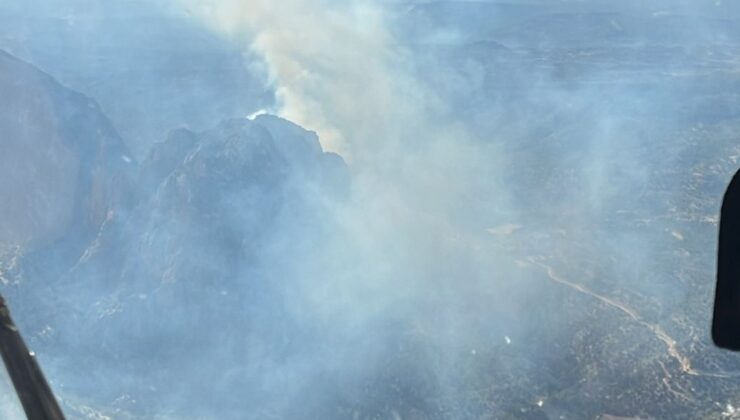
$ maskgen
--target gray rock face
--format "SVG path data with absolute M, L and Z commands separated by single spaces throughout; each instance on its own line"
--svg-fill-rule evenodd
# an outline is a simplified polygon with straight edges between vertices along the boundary
M 46 252 L 26 257 L 25 268 L 44 288 L 30 286 L 32 310 L 23 315 L 30 331 L 54 331 L 34 341 L 38 352 L 66 350 L 60 370 L 69 395 L 94 395 L 103 411 L 122 410 L 153 415 L 171 405 L 161 400 L 173 397 L 173 381 L 188 381 L 193 375 L 208 379 L 178 395 L 194 400 L 204 393 L 212 393 L 203 404 L 177 403 L 178 410 L 203 410 L 204 415 L 214 415 L 213 407 L 222 407 L 223 418 L 238 418 L 248 401 L 231 401 L 233 386 L 252 387 L 257 379 L 246 371 L 259 367 L 246 359 L 245 349 L 294 351 L 281 337 L 293 335 L 296 320 L 280 307 L 288 277 L 282 265 L 302 254 L 310 243 L 324 236 L 327 220 L 322 219 L 322 200 L 341 200 L 347 193 L 349 179 L 342 158 L 322 151 L 315 134 L 277 117 L 263 116 L 253 119 L 226 120 L 210 130 L 198 133 L 183 129 L 173 130 L 165 141 L 156 145 L 141 166 L 134 197 L 129 203 L 114 208 L 98 234 L 76 262 L 49 264 Z M 106 385 L 74 372 L 90 363 L 112 369 L 119 379 Z M 220 378 L 225 370 L 241 372 L 224 383 Z M 119 400 L 123 391 L 137 402 Z M 147 347 L 147 357 L 141 358 L 141 346 Z
M 311 248 L 311 241 L 326 235 L 327 220 L 322 215 L 323 200 L 341 201 L 349 191 L 349 175 L 341 157 L 322 151 L 316 134 L 269 114 L 250 119 L 228 119 L 208 130 L 197 132 L 182 128 L 171 131 L 165 140 L 155 144 L 140 165 L 134 162 L 117 133 L 93 100 L 60 85 L 48 75 L 5 53 L 0 53 L 0 132 L 2 136 L 0 159 L 0 209 L 1 281 L 22 284 L 24 299 L 15 299 L 13 306 L 34 350 L 54 361 L 44 365 L 70 415 L 87 415 L 86 397 L 104 411 L 154 416 L 172 405 L 161 400 L 172 397 L 171 381 L 204 375 L 213 381 L 202 386 L 212 388 L 226 368 L 253 369 L 255 364 L 242 364 L 245 347 L 271 349 L 294 332 L 296 319 L 288 316 L 278 307 L 285 291 L 282 264 Z M 207 415 L 214 406 L 224 406 L 224 416 L 236 418 L 246 402 L 231 401 L 230 386 L 254 386 L 244 371 L 239 377 L 218 386 L 222 395 L 196 407 L 188 403 L 174 404 L 184 410 L 201 409 Z M 112 382 L 74 373 L 91 363 L 119 378 Z M 208 342 L 232 343 L 216 352 L 207 349 Z M 192 399 L 207 389 L 196 385 L 185 392 Z M 140 346 L 147 347 L 148 356 L 141 359 Z M 137 401 L 120 400 L 123 391 Z M 180 368 L 186 360 L 193 362 L 192 369 Z M 270 319 L 266 322 L 242 322 L 246 319 Z M 285 343 L 282 352 L 295 351 Z M 221 368 L 202 369 L 210 364 Z
M 41 71 L 0 51 L 0 152 L 0 215 L 0 244 L 36 247 L 53 242 L 74 227 L 80 232 L 94 232 L 105 219 L 118 191 L 113 188 L 129 165 L 130 159 L 121 140 L 93 100 L 63 87 Z

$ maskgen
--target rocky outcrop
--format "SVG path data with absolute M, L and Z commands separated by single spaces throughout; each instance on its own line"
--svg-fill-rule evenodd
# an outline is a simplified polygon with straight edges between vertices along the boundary
M 327 202 L 335 204 L 348 194 L 349 176 L 342 158 L 322 151 L 316 134 L 275 116 L 261 116 L 254 119 L 229 119 L 201 133 L 183 129 L 173 130 L 164 142 L 156 144 L 142 163 L 131 200 L 113 208 L 97 234 L 75 261 L 48 258 L 58 246 L 25 258 L 27 306 L 19 309 L 29 331 L 48 331 L 34 336 L 32 343 L 38 353 L 64 351 L 65 357 L 56 368 L 65 373 L 65 391 L 73 395 L 89 395 L 89 384 L 102 382 L 71 373 L 86 365 L 108 366 L 116 371 L 116 386 L 95 388 L 94 394 L 103 410 L 141 412 L 161 410 L 161 397 L 171 395 L 173 384 L 197 374 L 205 380 L 185 391 L 187 399 L 197 399 L 201 393 L 210 393 L 223 411 L 244 409 L 244 401 L 229 401 L 229 387 L 254 386 L 255 378 L 246 371 L 257 366 L 244 359 L 246 347 L 275 348 L 279 351 L 295 351 L 283 338 L 296 333 L 298 318 L 288 313 L 289 282 L 297 280 L 294 261 L 307 261 L 313 247 L 325 239 L 333 218 L 326 216 Z M 226 369 L 241 372 L 225 383 L 219 378 Z M 132 396 L 132 401 L 120 401 L 122 391 Z M 141 358 L 140 349 L 147 348 L 147 357 Z M 211 343 L 230 343 L 214 349 Z
M 124 180 L 132 162 L 122 141 L 94 100 L 64 87 L 48 75 L 0 50 L 0 154 L 0 223 L 0 244 L 36 248 L 51 243 L 72 231 L 84 236 L 93 234 L 108 216 L 116 201 L 122 199 L 125 194 Z

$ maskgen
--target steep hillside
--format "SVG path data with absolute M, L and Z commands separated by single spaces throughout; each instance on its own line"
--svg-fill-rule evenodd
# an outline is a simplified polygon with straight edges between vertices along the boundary
M 3 181 L 0 186 L 0 244 L 6 247 L 37 248 L 59 239 L 73 229 L 79 236 L 96 232 L 116 200 L 121 199 L 125 189 L 122 184 L 131 164 L 131 159 L 122 141 L 94 100 L 61 86 L 52 77 L 0 50 L 0 148 L 0 177 Z
M 349 178 L 342 158 L 322 151 L 316 135 L 277 117 L 264 115 L 253 119 L 227 120 L 204 132 L 175 129 L 142 164 L 132 205 L 115 208 L 95 238 L 74 264 L 50 264 L 47 257 L 56 248 L 25 256 L 24 304 L 16 306 L 39 354 L 55 355 L 49 368 L 71 410 L 79 409 L 75 397 L 91 400 L 106 413 L 132 412 L 154 416 L 172 406 L 171 397 L 184 400 L 175 404 L 178 410 L 203 410 L 203 415 L 214 415 L 214 407 L 221 407 L 222 418 L 236 418 L 248 400 L 234 401 L 233 386 L 254 386 L 256 378 L 246 372 L 261 367 L 249 361 L 247 349 L 270 349 L 282 341 L 281 336 L 295 332 L 297 319 L 288 315 L 289 308 L 279 306 L 291 294 L 285 283 L 296 280 L 286 267 L 309 254 L 313 242 L 327 235 L 327 225 L 335 222 L 322 217 L 325 200 L 340 200 L 348 194 Z M 78 374 L 80 365 L 99 366 L 95 373 Z M 205 379 L 201 384 L 190 381 L 194 374 Z M 190 403 L 204 393 L 209 395 L 198 404 Z M 235 376 L 223 381 L 223 372 L 231 371 Z M 190 384 L 182 389 L 175 385 L 181 381 Z M 286 342 L 283 351 L 292 351 Z M 139 351 L 146 347 L 146 358 Z

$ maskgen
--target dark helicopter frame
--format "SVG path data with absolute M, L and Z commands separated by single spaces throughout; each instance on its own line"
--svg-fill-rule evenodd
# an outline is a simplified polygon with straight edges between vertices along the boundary
M 64 420 L 64 415 L 54 395 L 43 374 L 34 354 L 27 347 L 11 317 L 9 309 L 3 297 L 0 295 L 0 352 L 6 368 L 26 415 L 29 420 Z
M 717 265 L 717 278 L 713 319 L 712 324 L 712 339 L 717 346 L 736 351 L 740 351 L 740 171 L 734 175 L 723 198 L 720 216 L 719 241 Z

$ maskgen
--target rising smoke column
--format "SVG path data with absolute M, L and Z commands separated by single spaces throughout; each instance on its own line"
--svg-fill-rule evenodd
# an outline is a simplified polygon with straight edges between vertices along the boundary
M 350 160 L 368 158 L 369 154 L 379 155 L 386 145 L 430 134 L 429 110 L 436 101 L 410 74 L 411 58 L 387 27 L 390 3 L 377 1 L 289 0 L 277 3 L 265 0 L 214 0 L 209 2 L 186 2 L 191 11 L 204 18 L 215 29 L 228 35 L 249 39 L 249 47 L 261 55 L 266 62 L 279 102 L 277 113 L 286 118 L 318 132 L 325 148 L 338 152 Z
M 456 200 L 495 196 L 498 207 L 507 201 L 505 190 L 497 183 L 499 154 L 491 142 L 482 143 L 473 138 L 466 128 L 455 116 L 461 110 L 451 109 L 438 95 L 434 86 L 428 86 L 417 77 L 419 63 L 391 26 L 394 14 L 403 8 L 399 2 L 372 0 L 289 0 L 278 2 L 266 0 L 221 0 L 199 1 L 183 0 L 190 13 L 204 20 L 216 31 L 226 36 L 243 40 L 245 46 L 264 58 L 278 99 L 277 109 L 268 110 L 317 132 L 325 149 L 339 153 L 350 165 L 364 195 L 385 194 L 396 187 L 405 204 L 427 213 L 458 211 Z M 367 191 L 381 186 L 383 191 Z
M 490 208 L 492 200 L 504 206 L 507 198 L 497 181 L 496 152 L 490 144 L 477 143 L 435 94 L 434 90 L 415 77 L 414 57 L 389 27 L 395 3 L 372 1 L 215 1 L 186 3 L 192 12 L 226 36 L 244 40 L 245 46 L 264 58 L 278 97 L 278 108 L 272 111 L 318 133 L 324 149 L 337 152 L 348 162 L 354 183 L 347 202 L 328 204 L 326 217 L 337 222 L 337 231 L 327 242 L 314 245 L 312 254 L 283 267 L 296 313 L 327 334 L 320 341 L 332 343 L 330 354 L 307 354 L 299 365 L 309 365 L 338 382 L 361 383 L 380 374 L 383 355 L 395 351 L 404 340 L 415 342 L 423 349 L 412 361 L 400 362 L 404 369 L 435 378 L 427 383 L 434 394 L 447 393 L 448 377 L 456 375 L 451 359 L 471 337 L 464 327 L 481 315 L 466 307 L 470 297 L 494 301 L 482 289 L 493 271 L 489 257 L 480 253 L 468 227 L 487 226 L 492 220 L 479 220 L 478 208 Z M 286 376 L 301 371 L 292 364 L 280 367 Z M 409 331 L 439 331 L 432 335 L 419 333 L 409 340 Z M 434 362 L 424 360 L 427 351 Z

